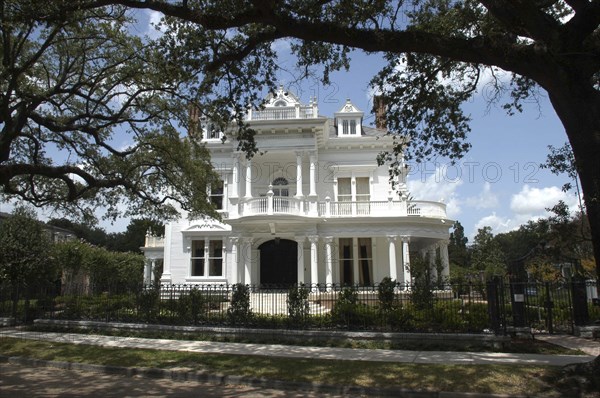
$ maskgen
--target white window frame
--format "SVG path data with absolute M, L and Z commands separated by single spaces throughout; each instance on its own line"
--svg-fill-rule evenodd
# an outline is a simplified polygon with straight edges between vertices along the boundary
M 191 246 L 189 273 L 189 278 L 194 279 L 223 279 L 225 276 L 225 259 L 224 254 L 225 248 L 223 239 L 212 239 L 209 237 L 202 237 L 204 238 L 193 239 L 192 237 Z M 202 260 L 202 275 L 194 275 L 194 260 Z M 211 275 L 211 270 L 217 260 L 221 262 L 221 275 Z M 194 256 L 195 242 L 203 242 L 202 256 Z M 213 247 L 210 242 L 220 242 L 220 256 L 215 255 L 210 251 Z

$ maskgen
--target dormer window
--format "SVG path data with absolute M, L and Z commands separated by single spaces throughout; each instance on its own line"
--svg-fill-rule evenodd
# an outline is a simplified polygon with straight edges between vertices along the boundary
M 361 111 L 348 100 L 341 110 L 335 114 L 337 133 L 338 136 L 348 137 L 353 136 L 361 136 L 361 125 L 363 114 Z
M 205 140 L 221 140 L 223 136 L 223 135 L 222 131 L 218 128 L 218 126 L 210 122 L 204 122 L 202 125 L 202 139 Z

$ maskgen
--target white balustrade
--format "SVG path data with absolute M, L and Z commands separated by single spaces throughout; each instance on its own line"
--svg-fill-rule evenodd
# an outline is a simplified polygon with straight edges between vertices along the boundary
M 426 201 L 411 201 L 407 203 L 399 201 L 364 201 L 352 202 L 348 201 L 340 202 L 326 201 L 317 203 L 319 217 L 335 218 L 344 217 L 393 217 L 414 216 L 423 217 L 446 218 L 446 207 L 445 203 Z M 248 199 L 244 200 L 245 206 L 240 206 L 243 210 L 242 216 L 276 214 L 300 215 L 305 216 L 309 215 L 308 206 L 302 206 L 300 198 L 284 197 L 273 196 Z
M 261 120 L 277 120 L 300 119 L 316 118 L 316 116 L 312 106 L 303 106 L 299 107 L 280 107 L 268 108 L 260 110 L 254 110 L 248 111 L 246 118 L 247 121 L 254 120 L 254 121 Z

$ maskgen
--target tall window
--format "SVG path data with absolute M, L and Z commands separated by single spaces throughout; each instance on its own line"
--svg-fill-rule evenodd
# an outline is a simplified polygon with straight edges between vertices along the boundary
M 204 276 L 205 260 L 205 240 L 193 240 L 191 250 L 192 250 L 191 257 L 191 276 Z
M 370 186 L 368 177 L 356 177 L 356 192 L 357 212 L 359 214 L 366 215 L 370 214 Z
M 360 285 L 372 285 L 372 249 L 371 238 L 358 238 L 358 253 L 359 269 Z
M 214 277 L 223 276 L 223 245 L 222 240 L 193 240 L 191 248 L 192 249 L 191 258 L 191 270 L 190 275 L 194 277 L 206 277 L 204 276 Z
M 344 120 L 342 121 L 343 131 L 343 135 L 348 135 L 349 133 L 349 122 L 348 120 Z
M 353 238 L 339 238 L 339 256 L 340 278 L 340 283 L 347 285 L 353 284 Z
M 337 198 L 338 202 L 348 202 L 346 203 L 339 203 L 339 211 L 340 215 L 348 215 L 352 214 L 352 204 L 349 202 L 353 202 L 352 201 L 351 178 L 338 178 L 337 186 L 338 194 Z
M 223 246 L 222 245 L 222 241 L 218 240 L 210 241 L 209 258 L 209 271 L 208 276 L 222 276 L 222 260 L 223 262 L 222 253 Z
M 217 180 L 212 183 L 210 189 L 210 200 L 214 207 L 218 210 L 223 210 L 224 184 L 223 180 Z
M 352 135 L 356 135 L 356 120 L 350 120 L 350 134 Z

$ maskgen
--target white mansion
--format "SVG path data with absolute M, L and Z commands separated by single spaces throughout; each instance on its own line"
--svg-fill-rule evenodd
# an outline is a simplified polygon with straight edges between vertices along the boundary
M 247 121 L 257 133 L 255 137 L 260 152 L 250 160 L 236 150 L 238 142 L 222 141 L 222 134 L 202 125 L 198 134 L 209 150 L 222 184 L 212 187 L 211 199 L 222 215 L 222 222 L 211 219 L 190 221 L 185 218 L 165 225 L 165 238 L 147 237 L 144 252 L 147 259 L 145 282 L 153 282 L 152 269 L 157 259 L 163 259 L 162 284 L 289 284 L 302 283 L 372 285 L 387 276 L 401 283 L 411 282 L 410 257 L 429 253 L 433 276 L 436 272 L 435 261 L 441 262 L 442 276 L 449 275 L 447 241 L 452 220 L 447 219 L 445 203 L 410 200 L 406 186 L 407 167 L 397 181 L 396 190 L 392 190 L 387 166 L 377 167 L 377 153 L 391 148 L 392 138 L 382 129 L 362 126 L 363 113 L 348 100 L 332 119 L 318 115 L 317 104 L 302 105 L 296 96 L 281 89 L 270 95 L 263 110 L 248 110 Z

